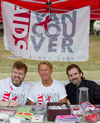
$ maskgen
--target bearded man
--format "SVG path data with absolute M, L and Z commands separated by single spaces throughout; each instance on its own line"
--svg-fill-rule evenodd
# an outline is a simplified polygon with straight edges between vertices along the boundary
M 74 64 L 69 65 L 66 69 L 66 73 L 68 76 L 70 83 L 65 86 L 67 94 L 68 94 L 67 99 L 69 99 L 70 103 L 73 104 L 79 104 L 79 88 L 82 87 L 87 87 L 88 89 L 89 98 L 89 102 L 92 104 L 100 104 L 100 86 L 93 81 L 87 80 L 86 80 L 84 76 L 83 78 L 83 73 L 81 69 L 80 69 L 78 65 Z
M 0 106 L 16 107 L 20 105 L 25 105 L 27 101 L 28 97 L 28 94 L 30 89 L 32 85 L 31 84 L 24 81 L 25 76 L 26 78 L 27 69 L 28 69 L 27 65 L 20 61 L 17 61 L 13 64 L 12 73 L 11 77 L 1 80 L 0 81 Z

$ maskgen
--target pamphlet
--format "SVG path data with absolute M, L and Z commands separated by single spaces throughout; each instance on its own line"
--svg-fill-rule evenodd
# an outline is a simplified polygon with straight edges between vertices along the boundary
M 36 115 L 41 115 L 45 116 L 46 110 L 45 111 L 45 106 L 43 105 L 34 105 L 32 108 L 33 112 L 34 110 L 33 114 Z
M 80 105 L 82 105 L 82 109 L 86 111 L 89 111 L 90 109 L 93 110 L 96 108 L 89 102 L 84 102 Z
M 23 121 L 24 120 L 27 119 L 25 120 L 32 119 L 33 115 L 33 113 L 30 113 L 30 108 L 18 108 L 18 110 L 16 114 L 15 113 L 15 117 L 21 117 Z
M 35 111 L 45 110 L 45 106 L 43 105 L 33 105 L 32 110 Z
M 10 122 L 11 123 L 21 123 L 21 118 L 19 117 L 20 118 L 15 117 L 11 117 L 9 118 Z
M 19 107 L 17 111 L 18 112 L 30 112 L 30 108 L 24 107 Z
M 93 114 L 99 114 L 100 116 L 100 105 L 98 104 L 93 106 L 96 108 L 94 110 L 90 109 L 90 112 Z
M 34 115 L 32 119 L 31 118 L 31 122 L 36 123 L 43 123 L 43 115 Z
M 75 123 L 76 121 L 80 121 L 80 118 L 76 115 L 58 115 L 57 117 L 56 115 L 55 123 L 70 123 L 68 122 L 72 123 Z
M 15 115 L 16 111 L 17 110 L 13 110 L 1 109 L 0 107 L 0 114 L 4 114 Z
M 82 109 L 80 105 L 71 105 L 72 114 L 80 116 L 83 115 Z
M 100 110 L 100 105 L 98 104 L 93 106 L 96 108 L 94 109 L 96 110 Z

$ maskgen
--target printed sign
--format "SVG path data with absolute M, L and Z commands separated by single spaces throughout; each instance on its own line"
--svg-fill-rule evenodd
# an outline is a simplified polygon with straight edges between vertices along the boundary
M 53 13 L 36 13 L 38 12 L 28 10 L 15 5 L 7 2 L 2 2 L 2 10 L 4 29 L 4 44 L 6 49 L 11 51 L 11 52 L 17 56 L 20 56 L 27 59 L 41 60 L 56 61 L 86 61 L 88 60 L 89 44 L 89 32 L 90 12 L 90 7 L 85 7 L 61 14 Z

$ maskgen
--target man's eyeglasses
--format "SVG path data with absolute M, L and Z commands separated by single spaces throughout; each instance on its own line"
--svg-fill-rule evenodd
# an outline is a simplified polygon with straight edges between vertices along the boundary
M 15 74 L 17 74 L 21 76 L 25 74 L 19 72 L 19 73 L 15 71 L 12 72 Z

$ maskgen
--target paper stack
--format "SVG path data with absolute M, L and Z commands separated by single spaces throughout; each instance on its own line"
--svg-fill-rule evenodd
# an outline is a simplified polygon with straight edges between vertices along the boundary
M 16 112 L 16 110 L 9 110 L 0 108 L 0 114 L 9 114 L 11 116 L 12 115 L 13 116 Z
M 33 115 L 33 113 L 30 113 L 30 108 L 27 108 L 23 107 L 25 108 L 18 108 L 18 110 L 16 114 L 15 113 L 15 117 L 21 117 L 22 120 L 25 120 L 32 119 Z
M 33 114 L 36 115 L 41 115 L 45 116 L 46 112 L 45 106 L 43 105 L 34 105 L 32 108 L 33 112 L 34 110 Z
M 5 121 L 9 119 L 9 114 L 1 113 L 0 114 L 0 123 L 4 123 L 7 122 Z
M 31 120 L 32 123 L 43 123 L 43 115 L 34 115 L 32 119 Z
M 89 102 L 83 102 L 82 104 L 81 102 L 82 109 L 86 111 L 89 111 L 90 109 L 93 110 L 96 108 Z
M 19 117 L 20 118 L 14 117 L 10 117 L 10 123 L 21 123 L 21 118 Z
M 73 115 L 78 115 L 79 116 L 83 115 L 82 109 L 80 105 L 71 105 L 71 110 Z
M 75 123 L 76 121 L 80 121 L 80 118 L 76 115 L 58 115 L 57 117 L 56 115 L 55 123 Z

